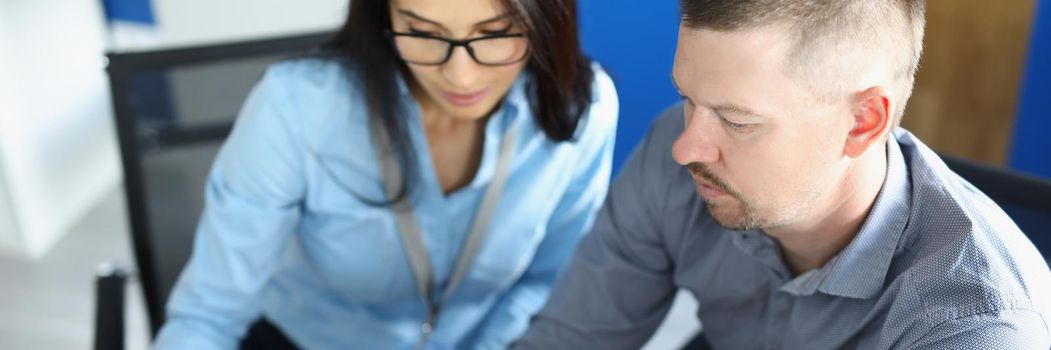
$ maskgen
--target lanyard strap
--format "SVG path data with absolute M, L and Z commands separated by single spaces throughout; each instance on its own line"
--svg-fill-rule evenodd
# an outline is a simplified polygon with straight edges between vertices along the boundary
M 499 157 L 493 178 L 486 191 L 471 227 L 469 235 L 463 244 L 457 263 L 439 302 L 444 302 L 467 275 L 471 264 L 484 239 L 492 216 L 508 176 L 517 130 L 517 123 L 514 123 L 501 142 Z M 428 309 L 428 323 L 432 323 L 439 306 L 434 304 L 432 283 L 433 273 L 426 248 L 423 242 L 420 228 L 413 213 L 411 201 L 407 195 L 392 204 L 396 220 L 416 282 L 418 291 Z M 388 198 L 393 199 L 397 194 L 403 175 L 400 170 L 390 141 L 383 125 L 377 120 L 371 118 L 370 124 L 374 146 L 381 164 L 385 190 Z M 433 325 L 426 324 L 427 329 Z

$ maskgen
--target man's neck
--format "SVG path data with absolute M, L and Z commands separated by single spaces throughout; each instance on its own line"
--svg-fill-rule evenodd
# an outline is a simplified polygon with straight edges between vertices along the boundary
M 784 261 L 794 277 L 808 271 L 822 267 L 849 244 L 857 234 L 872 208 L 886 178 L 887 160 L 886 147 L 880 147 L 853 161 L 841 183 L 836 189 L 825 195 L 815 207 L 801 220 L 787 226 L 766 230 L 767 234 L 779 241 Z

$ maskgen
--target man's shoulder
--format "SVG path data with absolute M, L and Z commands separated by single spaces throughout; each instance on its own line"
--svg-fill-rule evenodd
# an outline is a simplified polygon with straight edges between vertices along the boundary
M 1044 300 L 1051 294 L 1051 274 L 1046 263 L 1034 246 L 1003 210 L 987 196 L 949 169 L 936 154 L 907 132 L 898 132 L 895 136 L 907 161 L 912 188 L 910 217 L 898 255 L 899 278 L 904 278 L 905 292 L 919 298 L 928 312 L 944 313 L 944 317 L 968 313 L 994 312 L 1009 309 L 1031 309 L 1051 318 L 1051 304 Z
M 994 253 L 1013 254 L 1020 250 L 1036 253 L 1035 249 L 1020 229 L 1001 207 L 980 190 L 951 170 L 937 154 L 907 131 L 897 130 L 895 136 L 905 160 L 911 192 L 910 219 L 906 229 L 906 239 L 945 243 L 954 242 L 963 247 L 974 247 L 976 253 Z

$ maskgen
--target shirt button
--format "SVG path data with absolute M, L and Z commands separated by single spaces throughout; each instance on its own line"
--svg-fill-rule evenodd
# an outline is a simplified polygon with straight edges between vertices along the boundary
M 430 322 L 426 322 L 421 325 L 421 330 L 425 335 L 429 335 L 433 330 L 433 326 Z

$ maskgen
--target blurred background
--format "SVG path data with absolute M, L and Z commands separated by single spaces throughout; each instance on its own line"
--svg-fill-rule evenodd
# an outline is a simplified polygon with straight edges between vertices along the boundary
M 167 290 L 187 253 L 200 205 L 203 175 L 249 88 L 269 63 L 309 47 L 338 27 L 345 16 L 348 0 L 0 0 L 0 349 L 86 349 L 96 343 L 96 279 L 102 263 L 114 263 L 131 271 L 123 311 L 128 349 L 146 348 L 151 331 L 156 329 Z M 1038 178 L 1051 179 L 1051 96 L 1051 0 L 1011 0 L 999 2 L 959 0 L 929 2 L 926 49 L 904 125 L 937 151 Z M 678 100 L 669 78 L 678 27 L 677 1 L 578 0 L 584 49 L 612 74 L 620 96 L 621 112 L 614 163 L 618 168 L 644 134 L 655 115 Z M 698 329 L 691 299 L 683 295 L 649 349 L 675 349 Z

